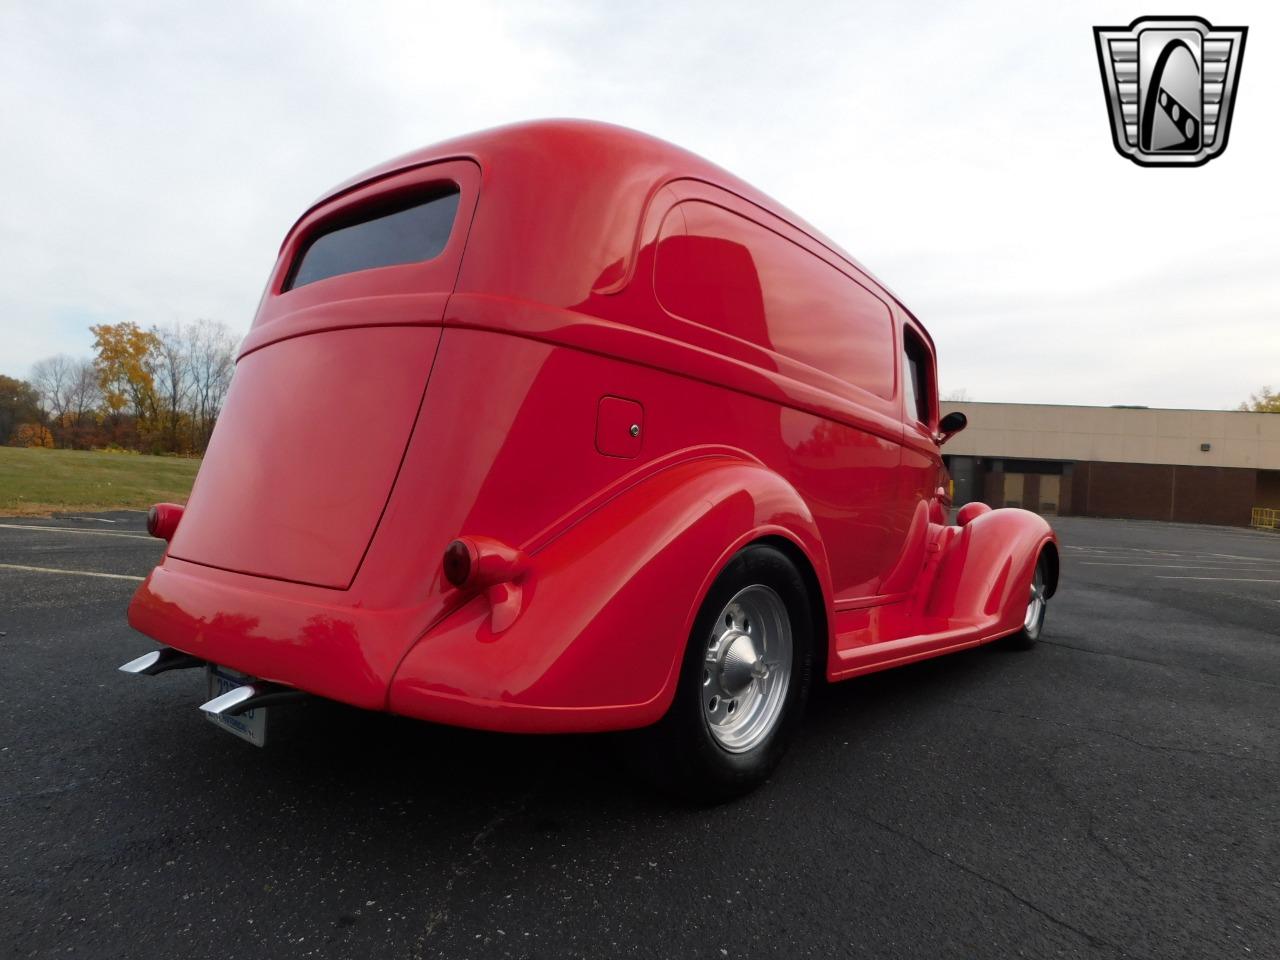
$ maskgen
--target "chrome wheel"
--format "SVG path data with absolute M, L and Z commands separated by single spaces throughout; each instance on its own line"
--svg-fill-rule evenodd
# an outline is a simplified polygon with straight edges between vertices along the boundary
M 1024 619 L 1024 632 L 1033 639 L 1038 635 L 1046 607 L 1046 601 L 1044 577 L 1041 565 L 1037 563 L 1030 589 L 1030 595 Z
M 706 644 L 701 691 L 703 711 L 709 730 L 720 746 L 732 753 L 743 753 L 759 745 L 772 731 L 781 715 L 791 678 L 792 656 L 791 622 L 782 598 L 768 586 L 756 583 L 739 591 L 720 612 Z

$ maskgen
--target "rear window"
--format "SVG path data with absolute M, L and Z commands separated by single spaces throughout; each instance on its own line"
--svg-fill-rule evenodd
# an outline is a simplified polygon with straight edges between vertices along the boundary
M 285 291 L 331 277 L 368 269 L 426 261 L 438 256 L 446 246 L 457 211 L 460 193 L 456 186 L 425 199 L 418 197 L 408 205 L 380 209 L 377 213 L 355 222 L 347 222 L 321 233 L 309 243 L 298 257 L 284 287 Z

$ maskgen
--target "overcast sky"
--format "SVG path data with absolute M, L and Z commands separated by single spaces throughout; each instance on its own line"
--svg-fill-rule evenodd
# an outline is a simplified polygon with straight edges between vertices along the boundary
M 877 274 L 928 326 L 939 346 L 941 388 L 987 400 L 1231 408 L 1264 383 L 1280 386 L 1280 56 L 1280 19 L 1274 4 L 1198 2 L 1192 11 L 1216 24 L 1250 26 L 1229 149 L 1198 169 L 1142 169 L 1117 155 L 1111 143 L 1091 28 L 1188 9 L 1125 3 L 575 3 L 60 3 L 2 0 L 0 24 L 0 373 L 25 377 L 33 361 L 58 352 L 88 355 L 91 323 L 131 320 L 146 326 L 209 316 L 245 332 L 282 236 L 297 215 L 326 188 L 391 156 L 460 133 L 521 119 L 569 115 L 618 122 L 677 142 L 736 172 L 827 232 Z

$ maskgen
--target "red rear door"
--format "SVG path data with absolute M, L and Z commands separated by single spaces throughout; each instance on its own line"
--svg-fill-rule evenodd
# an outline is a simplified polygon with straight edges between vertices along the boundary
M 231 388 L 184 515 L 168 551 L 176 558 L 237 572 L 340 589 L 352 583 L 396 482 L 406 448 L 418 417 L 440 339 L 445 305 L 455 282 L 479 179 L 478 168 L 466 160 L 432 165 L 348 192 L 312 211 L 294 228 L 285 244 L 253 328 L 243 346 Z

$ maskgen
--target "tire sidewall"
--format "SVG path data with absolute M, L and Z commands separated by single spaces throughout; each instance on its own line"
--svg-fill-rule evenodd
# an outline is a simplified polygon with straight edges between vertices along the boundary
M 1042 636 L 1047 612 L 1048 604 L 1046 597 L 1032 630 L 1028 630 L 1024 625 L 1015 633 L 1006 638 L 1007 644 L 1010 648 L 1026 650 L 1034 647 Z M 1047 572 L 1044 565 L 1043 554 L 1037 557 L 1036 566 L 1033 570 L 1032 578 L 1038 570 L 1044 578 Z
M 1030 629 L 1024 627 L 1022 631 L 1028 642 L 1033 643 L 1039 640 L 1042 633 L 1047 613 L 1047 600 L 1043 600 L 1041 604 L 1039 612 L 1037 617 Z
M 809 597 L 802 577 L 790 559 L 775 547 L 757 543 L 736 554 L 714 581 L 700 607 L 689 638 L 673 705 L 664 720 L 684 747 L 680 765 L 686 778 L 702 782 L 702 793 L 731 794 L 746 789 L 766 778 L 782 757 L 801 720 L 812 676 L 813 625 Z M 784 703 L 773 729 L 759 745 L 740 753 L 729 752 L 712 734 L 702 704 L 702 684 L 706 646 L 721 611 L 740 590 L 758 583 L 773 589 L 784 603 L 792 632 L 791 676 Z

